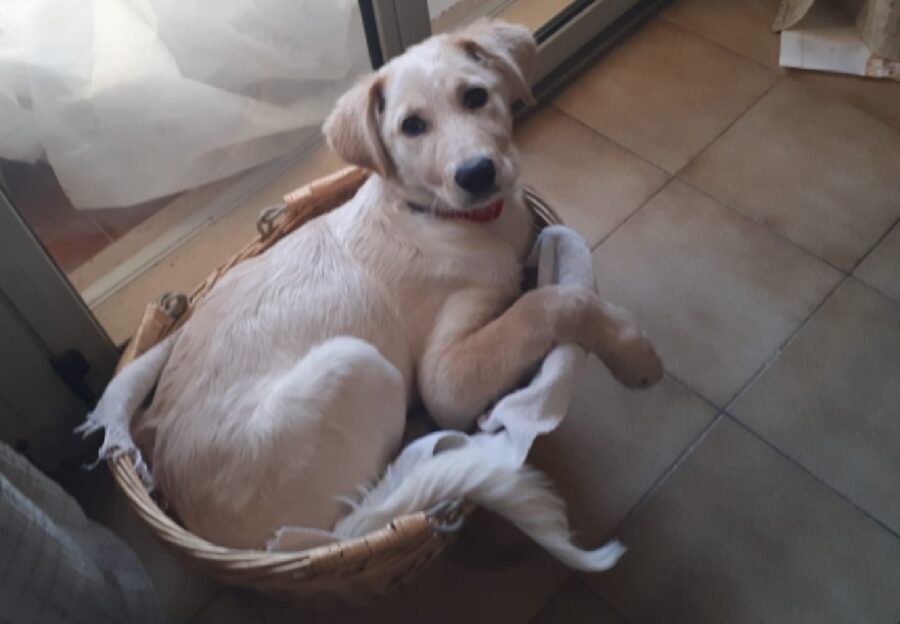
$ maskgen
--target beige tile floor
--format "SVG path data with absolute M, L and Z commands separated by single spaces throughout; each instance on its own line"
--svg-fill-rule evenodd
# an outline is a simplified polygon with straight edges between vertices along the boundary
M 799 75 L 777 69 L 777 41 L 768 28 L 778 0 L 678 0 L 582 76 L 519 130 L 526 180 L 539 187 L 592 245 L 601 294 L 631 308 L 650 330 L 664 357 L 668 375 L 657 388 L 636 394 L 615 385 L 595 361 L 584 371 L 570 415 L 561 428 L 538 444 L 533 457 L 557 482 L 570 503 L 573 525 L 583 545 L 598 545 L 612 534 L 624 539 L 630 550 L 613 572 L 597 575 L 572 574 L 488 516 L 476 520 L 463 540 L 412 586 L 367 609 L 305 613 L 248 593 L 216 587 L 177 567 L 136 528 L 129 529 L 163 594 L 172 622 L 277 624 L 281 622 L 448 623 L 824 623 L 897 624 L 900 620 L 900 125 L 900 86 L 831 76 Z

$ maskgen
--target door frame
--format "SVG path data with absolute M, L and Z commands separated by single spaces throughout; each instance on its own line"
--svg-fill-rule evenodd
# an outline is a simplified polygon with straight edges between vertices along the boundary
M 83 378 L 90 390 L 98 395 L 102 392 L 115 366 L 118 356 L 117 350 L 64 274 L 56 265 L 42 244 L 19 215 L 4 191 L 0 188 L 0 293 L 13 307 L 50 354 L 61 356 L 68 351 L 79 351 L 92 366 Z
M 658 11 L 669 0 L 576 0 L 566 9 L 537 30 L 538 52 L 532 90 L 536 103 L 531 109 L 544 103 L 562 88 Z
M 71 426 L 76 425 L 103 390 L 116 365 L 118 352 L 80 297 L 50 257 L 42 244 L 18 214 L 4 190 L 0 188 L 0 334 L 3 338 L 3 361 L 0 365 L 0 418 L 5 440 L 24 452 L 43 469 L 50 470 L 59 462 L 74 457 L 85 448 L 71 433 Z
M 529 108 L 519 101 L 516 111 L 518 116 L 544 101 L 642 22 L 667 0 L 573 0 L 570 4 L 534 33 L 538 44 L 533 73 L 533 95 L 537 103 Z M 359 0 L 372 64 L 376 69 L 411 45 L 423 40 L 431 35 L 431 22 L 426 2 L 419 0 Z M 511 2 L 494 4 L 487 14 L 497 13 Z
M 377 69 L 392 58 L 400 54 L 407 48 L 431 36 L 431 24 L 427 3 L 423 0 L 358 0 L 371 61 L 373 69 Z

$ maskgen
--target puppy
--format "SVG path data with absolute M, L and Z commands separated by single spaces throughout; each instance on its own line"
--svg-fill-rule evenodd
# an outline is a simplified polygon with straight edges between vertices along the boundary
M 600 357 L 614 376 L 627 386 L 642 387 L 658 381 L 663 371 L 655 351 L 630 314 L 577 287 L 550 286 L 520 294 L 521 263 L 532 241 L 512 137 L 511 101 L 529 94 L 527 78 L 535 51 L 533 36 L 523 27 L 483 20 L 457 33 L 432 37 L 363 79 L 339 100 L 323 129 L 332 148 L 346 160 L 374 172 L 350 202 L 300 228 L 264 254 L 235 266 L 212 290 L 182 329 L 124 370 L 111 384 L 96 412 L 131 416 L 159 377 L 153 404 L 133 422 L 133 433 L 145 457 L 151 457 L 154 478 L 188 529 L 213 542 L 230 547 L 260 548 L 282 525 L 331 529 L 347 510 L 335 500 L 378 478 L 399 446 L 408 405 L 420 400 L 441 427 L 464 429 L 558 343 L 576 343 Z M 364 533 L 386 513 L 403 513 L 442 496 L 464 495 L 506 516 L 572 566 L 593 569 L 608 567 L 620 551 L 608 546 L 592 559 L 569 543 L 563 507 L 533 472 L 507 470 L 484 456 L 447 454 L 444 467 L 419 476 L 378 515 L 357 515 L 340 525 L 345 535 Z

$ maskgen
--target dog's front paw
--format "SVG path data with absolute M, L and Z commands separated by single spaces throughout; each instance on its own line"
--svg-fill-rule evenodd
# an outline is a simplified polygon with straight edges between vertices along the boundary
M 664 370 L 662 363 L 655 349 L 646 335 L 635 325 L 628 325 L 621 330 L 614 347 L 605 354 L 604 361 L 614 377 L 624 385 L 631 388 L 644 388 L 652 386 L 662 378 Z

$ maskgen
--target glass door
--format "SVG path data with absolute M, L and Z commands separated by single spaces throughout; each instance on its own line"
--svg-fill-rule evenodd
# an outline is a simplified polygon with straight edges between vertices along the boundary
M 141 312 L 112 298 L 147 271 L 168 260 L 181 246 L 242 208 L 257 210 L 247 201 L 293 170 L 321 144 L 319 126 L 338 96 L 371 66 L 357 0 L 220 0 L 216 2 L 173 2 L 166 0 L 31 0 L 0 4 L 0 184 L 20 215 L 64 274 L 117 342 L 122 340 Z M 205 258 L 209 271 L 228 256 L 209 252 Z M 114 314 L 128 314 L 120 323 Z
M 481 17 L 492 16 L 525 26 L 533 31 L 538 42 L 538 52 L 535 63 L 533 92 L 538 104 L 559 88 L 661 4 L 662 0 L 427 0 L 431 28 L 435 32 L 446 32 Z

